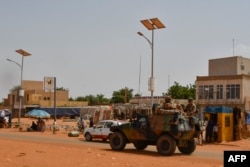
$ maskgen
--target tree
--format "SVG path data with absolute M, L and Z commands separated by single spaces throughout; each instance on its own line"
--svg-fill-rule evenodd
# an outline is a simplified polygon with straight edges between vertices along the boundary
M 175 82 L 174 81 L 174 85 L 169 88 L 167 93 L 166 94 L 166 95 L 170 95 L 172 98 L 179 99 L 186 99 L 191 98 L 195 99 L 195 95 L 196 89 L 195 85 L 191 85 L 191 84 L 185 86 L 181 86 L 179 83 Z
M 133 89 L 130 89 L 126 87 L 124 88 L 123 88 L 118 91 L 114 91 L 112 95 L 112 97 L 110 101 L 112 103 L 128 103 L 129 101 L 133 96 L 132 91 L 133 93 Z
M 109 103 L 110 100 L 107 98 L 105 98 L 103 94 L 97 94 L 96 97 L 98 104 L 102 104 Z
M 84 97 L 82 96 L 77 97 L 76 100 L 77 101 L 88 101 L 89 105 L 98 105 L 105 104 L 109 104 L 109 99 L 104 97 L 104 96 L 103 94 L 99 94 L 95 96 L 93 95 L 88 95 Z
M 21 87 L 20 85 L 18 86 L 14 86 L 10 91 L 10 93 L 13 93 L 18 91 Z
M 86 98 L 82 96 L 80 96 L 76 98 L 76 101 L 86 101 Z
M 97 102 L 96 98 L 92 95 L 89 95 L 85 97 L 86 101 L 88 101 L 89 105 L 93 105 L 97 104 Z

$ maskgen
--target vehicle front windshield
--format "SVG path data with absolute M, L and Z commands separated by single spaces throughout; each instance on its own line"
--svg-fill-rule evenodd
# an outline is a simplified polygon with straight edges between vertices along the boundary
M 98 122 L 95 127 L 98 128 L 102 128 L 104 126 L 105 122 Z

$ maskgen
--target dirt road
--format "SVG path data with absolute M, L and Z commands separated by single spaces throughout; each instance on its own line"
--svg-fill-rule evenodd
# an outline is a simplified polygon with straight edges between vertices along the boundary
M 116 166 L 123 167 L 163 167 L 167 166 L 172 167 L 188 166 L 197 167 L 223 167 L 223 150 L 250 150 L 250 140 L 243 140 L 232 142 L 227 142 L 216 144 L 211 144 L 202 146 L 198 146 L 194 153 L 190 155 L 184 155 L 176 151 L 174 155 L 167 157 L 159 155 L 154 146 L 149 146 L 146 150 L 142 151 L 135 150 L 132 144 L 127 145 L 124 151 L 120 152 L 112 151 L 108 143 L 99 142 L 87 142 L 83 139 L 82 135 L 78 137 L 68 137 L 67 132 L 65 131 L 60 131 L 55 134 L 48 130 L 43 133 L 41 132 L 20 132 L 15 129 L 0 129 L 0 142 L 1 150 L 0 163 L 1 167 L 12 167 L 16 166 L 21 167 L 58 167 L 93 167 L 97 166 L 106 167 Z

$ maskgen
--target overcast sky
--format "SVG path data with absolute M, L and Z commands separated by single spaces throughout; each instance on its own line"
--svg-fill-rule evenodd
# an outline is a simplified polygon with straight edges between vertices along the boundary
M 139 92 L 144 96 L 150 96 L 148 89 L 148 79 L 151 74 L 151 49 L 149 43 L 136 33 L 140 31 L 151 40 L 152 33 L 141 24 L 140 20 L 158 17 L 167 28 L 154 31 L 154 75 L 156 79 L 156 88 L 155 95 L 160 95 L 176 82 L 184 86 L 195 83 L 196 76 L 208 76 L 208 60 L 236 55 L 250 58 L 250 21 L 249 0 L 138 0 L 107 0 L 103 1 L 93 0 L 45 0 L 41 1 L 27 0 L 0 0 L 0 7 L 0 98 L 6 98 L 10 90 L 15 86 L 20 85 L 21 70 L 17 65 L 6 60 L 7 58 L 21 64 L 21 56 L 14 50 L 23 49 L 33 54 L 24 58 L 23 71 L 23 80 L 43 81 L 45 76 L 56 77 L 57 81 L 57 87 L 63 87 L 69 90 L 70 97 L 73 97 L 102 94 L 109 99 L 113 92 L 126 87 L 133 90 L 134 95 Z

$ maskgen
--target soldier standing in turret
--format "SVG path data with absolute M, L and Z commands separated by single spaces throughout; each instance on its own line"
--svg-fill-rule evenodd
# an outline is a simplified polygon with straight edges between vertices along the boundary
M 186 106 L 184 112 L 185 110 L 186 114 L 190 116 L 191 115 L 193 115 L 197 113 L 196 106 L 194 103 L 193 99 L 191 98 L 188 99 L 188 104 Z

